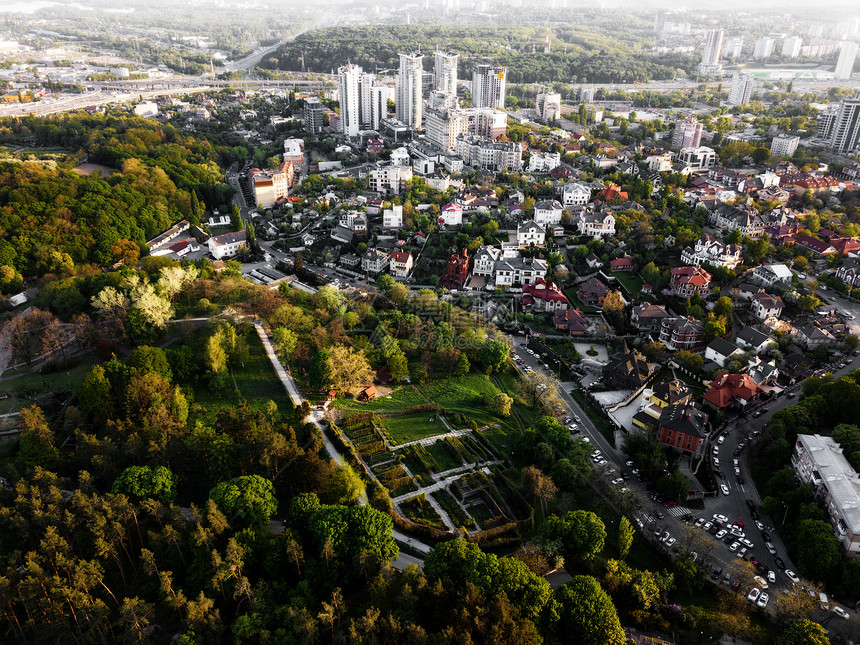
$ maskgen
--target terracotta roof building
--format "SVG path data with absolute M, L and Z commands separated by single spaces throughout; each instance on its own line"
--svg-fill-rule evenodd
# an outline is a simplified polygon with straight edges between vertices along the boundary
M 670 286 L 677 295 L 683 298 L 688 298 L 697 293 L 702 296 L 706 295 L 710 288 L 711 274 L 700 267 L 689 266 L 672 268 L 671 273 Z
M 716 408 L 722 409 L 734 406 L 744 408 L 759 398 L 762 390 L 748 374 L 733 374 L 723 371 L 717 374 L 715 379 L 709 384 L 709 388 L 704 396 L 705 400 Z

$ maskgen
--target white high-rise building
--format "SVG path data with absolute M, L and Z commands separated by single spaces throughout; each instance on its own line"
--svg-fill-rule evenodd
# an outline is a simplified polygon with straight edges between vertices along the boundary
M 753 86 L 753 81 L 752 77 L 746 74 L 737 73 L 733 76 L 732 83 L 729 93 L 727 103 L 733 106 L 747 104 L 751 97 Z
M 359 88 L 359 81 L 362 74 L 361 67 L 351 64 L 338 67 L 338 88 L 340 107 L 340 128 L 342 133 L 351 138 L 357 137 L 360 129 L 361 98 Z
M 853 99 L 843 99 L 840 103 L 839 111 L 832 126 L 831 148 L 839 152 L 850 153 L 860 148 L 860 92 Z
M 765 59 L 771 56 L 773 52 L 774 44 L 773 38 L 767 37 L 763 37 L 758 39 L 755 45 L 753 56 L 756 59 Z
M 839 56 L 835 70 L 835 80 L 846 80 L 850 79 L 851 75 L 857 55 L 858 49 L 858 43 L 847 41 L 842 43 Z
M 731 39 L 726 39 L 724 49 L 724 56 L 728 58 L 739 58 L 742 52 L 744 41 L 742 38 L 729 38 Z
M 389 87 L 377 85 L 373 85 L 371 89 L 371 102 L 370 121 L 369 128 L 373 130 L 379 130 L 381 126 L 381 120 L 387 118 Z
M 505 100 L 507 67 L 484 64 L 479 64 L 474 67 L 472 82 L 472 103 L 474 107 L 480 108 L 485 107 L 504 108 Z
M 703 129 L 703 125 L 699 123 L 695 116 L 691 115 L 676 123 L 672 141 L 673 147 L 682 148 L 695 148 L 700 147 Z
M 360 129 L 374 129 L 372 116 L 373 112 L 373 88 L 376 82 L 376 74 L 362 73 L 359 78 Z
M 723 44 L 724 32 L 722 29 L 713 29 L 708 31 L 706 43 L 703 52 L 702 60 L 699 66 L 699 73 L 707 75 L 716 74 L 720 72 L 722 68 L 719 62 L 719 59 Z
M 795 58 L 800 55 L 802 44 L 802 38 L 796 36 L 792 36 L 785 39 L 783 42 L 781 54 L 784 57 Z
M 561 114 L 561 95 L 558 93 L 541 93 L 536 95 L 536 105 L 538 117 L 545 122 L 548 122 L 560 118 Z
M 422 128 L 423 106 L 422 94 L 423 72 L 423 57 L 418 51 L 407 54 L 399 54 L 400 66 L 397 83 L 396 115 L 398 120 L 414 129 Z
M 779 134 L 772 140 L 771 151 L 771 157 L 784 157 L 791 156 L 797 149 L 800 139 L 798 136 L 793 136 L 785 134 Z
M 453 95 L 457 95 L 457 79 L 459 54 L 450 52 L 442 52 L 438 51 L 434 53 L 435 90 Z

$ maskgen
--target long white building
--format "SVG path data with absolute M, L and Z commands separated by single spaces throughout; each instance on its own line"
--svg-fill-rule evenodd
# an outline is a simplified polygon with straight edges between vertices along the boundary
M 338 68 L 338 91 L 340 107 L 340 128 L 342 133 L 351 138 L 357 137 L 361 127 L 360 117 L 362 105 L 359 86 L 363 68 L 353 64 L 348 64 Z

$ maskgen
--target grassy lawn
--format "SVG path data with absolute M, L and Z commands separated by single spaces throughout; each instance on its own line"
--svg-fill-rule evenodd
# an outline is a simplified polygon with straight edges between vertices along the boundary
M 0 392 L 8 394 L 9 398 L 0 400 L 0 415 L 22 409 L 30 404 L 29 394 L 40 395 L 60 391 L 75 392 L 86 375 L 94 365 L 101 362 L 100 358 L 94 351 L 79 357 L 80 362 L 75 366 L 68 369 L 46 374 L 28 373 L 25 368 L 17 371 L 17 376 L 8 372 L 3 375 L 12 377 L 0 381 Z
M 381 418 L 381 422 L 391 442 L 396 445 L 449 432 L 441 420 L 435 418 L 432 412 L 422 412 L 403 416 Z
M 457 427 L 452 418 L 452 414 L 462 414 L 470 421 L 474 421 L 480 426 L 488 425 L 499 421 L 498 417 L 490 413 L 483 403 L 483 399 L 492 399 L 499 391 L 487 376 L 479 374 L 470 374 L 465 376 L 436 381 L 419 387 L 428 400 L 435 402 L 445 408 L 448 419 L 451 424 Z
M 437 528 L 443 530 L 447 528 L 441 518 L 429 502 L 428 503 L 422 494 L 402 502 L 400 506 L 405 515 L 414 522 Z
M 205 423 L 214 421 L 219 409 L 235 406 L 241 399 L 247 399 L 250 406 L 262 409 L 268 400 L 273 400 L 281 411 L 292 410 L 292 404 L 283 385 L 277 376 L 258 336 L 252 327 L 248 326 L 243 333 L 248 349 L 248 358 L 242 366 L 235 367 L 232 371 L 237 391 L 233 389 L 233 378 L 228 379 L 228 385 L 223 392 L 213 392 L 202 380 L 195 385 L 195 403 L 200 406 L 196 413 L 198 419 Z M 192 337 L 192 349 L 196 343 L 201 345 L 210 334 L 205 328 Z
M 362 403 L 353 399 L 339 398 L 332 402 L 331 406 L 338 409 L 347 410 L 359 410 L 365 412 L 372 411 L 382 413 L 389 411 L 398 411 L 412 406 L 430 403 L 418 390 L 414 385 L 403 385 L 394 390 L 390 395 L 378 398 L 366 403 Z
M 568 298 L 574 308 L 578 308 L 585 313 L 592 313 L 599 312 L 601 309 L 590 306 L 584 304 L 578 299 L 577 294 L 578 290 L 574 287 L 570 287 L 564 290 L 564 293 Z
M 461 461 L 455 457 L 451 450 L 446 445 L 443 441 L 439 441 L 427 447 L 427 451 L 432 455 L 439 467 L 439 472 L 443 472 L 463 465 Z
M 624 288 L 628 295 L 635 297 L 640 292 L 643 282 L 643 281 L 640 277 L 629 272 L 617 271 L 612 273 L 612 274 Z

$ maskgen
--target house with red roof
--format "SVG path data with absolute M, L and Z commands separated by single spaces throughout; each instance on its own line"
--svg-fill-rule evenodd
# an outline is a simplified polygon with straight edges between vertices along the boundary
M 710 288 L 711 274 L 700 267 L 690 266 L 672 268 L 671 273 L 670 286 L 677 295 L 683 298 L 688 298 L 697 293 L 702 296 L 706 296 Z
M 626 256 L 621 258 L 617 258 L 611 261 L 610 262 L 610 271 L 624 271 L 629 272 L 633 270 L 633 261 L 631 257 Z
M 629 197 L 627 192 L 622 190 L 617 184 L 611 182 L 611 184 L 599 192 L 598 195 L 602 200 L 608 201 L 617 198 L 623 201 L 628 201 Z
M 524 309 L 532 309 L 538 312 L 552 312 L 569 309 L 570 305 L 569 301 L 556 284 L 548 284 L 543 277 L 537 279 L 534 283 L 523 285 L 523 289 L 522 304 Z
M 398 251 L 396 250 L 391 253 L 389 268 L 390 268 L 390 273 L 395 277 L 407 277 L 411 271 L 413 266 L 413 259 L 410 252 Z
M 860 241 L 855 237 L 835 237 L 830 240 L 831 246 L 839 253 L 843 255 L 847 255 L 850 253 L 857 253 L 860 249 Z
M 717 409 L 724 409 L 734 406 L 742 409 L 760 398 L 762 390 L 748 374 L 731 374 L 722 370 L 709 385 L 708 389 L 704 396 L 704 400 Z

